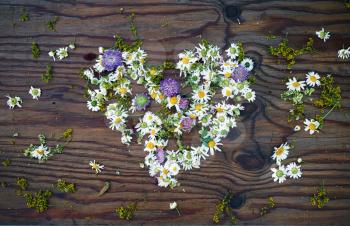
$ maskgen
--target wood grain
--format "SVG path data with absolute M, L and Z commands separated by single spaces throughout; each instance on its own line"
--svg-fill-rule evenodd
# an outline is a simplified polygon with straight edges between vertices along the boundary
M 345 8 L 342 1 L 255 1 L 251 0 L 221 1 L 210 0 L 194 1 L 181 0 L 97 1 L 78 1 L 1 0 L 0 5 L 0 136 L 1 160 L 10 159 L 13 163 L 7 168 L 0 166 L 0 180 L 8 183 L 10 187 L 0 190 L 0 224 L 34 224 L 39 223 L 62 224 L 127 224 L 114 214 L 115 208 L 122 204 L 137 201 L 139 206 L 132 224 L 162 225 L 167 224 L 211 224 L 216 203 L 224 196 L 227 190 L 242 194 L 246 201 L 234 211 L 240 224 L 348 224 L 350 220 L 350 133 L 349 129 L 350 85 L 350 63 L 337 58 L 337 50 L 350 44 L 350 11 Z M 97 52 L 99 46 L 110 47 L 113 43 L 113 34 L 120 34 L 128 40 L 132 39 L 126 14 L 136 12 L 136 23 L 140 37 L 144 40 L 144 48 L 150 55 L 151 63 L 159 64 L 166 59 L 176 59 L 178 52 L 185 48 L 191 48 L 203 37 L 223 48 L 233 41 L 242 41 L 247 53 L 257 64 L 255 71 L 257 79 L 254 88 L 257 92 L 257 102 L 248 106 L 242 120 L 224 142 L 224 151 L 203 162 L 201 169 L 183 173 L 179 177 L 182 186 L 173 190 L 156 187 L 155 180 L 148 176 L 147 170 L 139 167 L 144 157 L 142 145 L 133 144 L 129 149 L 120 143 L 120 135 L 107 128 L 103 115 L 88 111 L 83 95 L 84 81 L 77 75 L 80 68 L 89 66 L 92 62 L 84 59 L 84 55 Z M 303 132 L 294 133 L 291 125 L 286 123 L 289 106 L 279 98 L 284 86 L 281 80 L 287 76 L 301 76 L 311 70 L 333 75 L 343 90 L 343 110 L 334 112 L 327 118 L 325 129 L 315 136 L 310 136 Z M 299 47 L 322 26 L 333 34 L 327 44 L 316 38 L 314 54 L 299 57 L 291 73 L 268 54 L 267 47 L 282 40 L 267 40 L 266 36 L 269 32 L 280 37 L 288 37 L 293 46 Z M 15 195 L 15 180 L 18 176 L 29 179 L 31 192 L 41 188 L 51 188 L 57 179 L 62 178 L 77 183 L 78 192 L 71 194 L 62 194 L 55 192 L 48 211 L 40 215 L 26 207 L 23 199 Z M 272 183 L 270 168 L 273 163 L 270 158 L 273 147 L 287 141 L 295 141 L 296 149 L 291 152 L 290 158 L 301 157 L 305 161 L 302 180 L 290 180 L 283 184 Z M 60 134 L 67 128 L 74 128 L 74 138 L 62 155 L 57 155 L 44 164 L 40 164 L 23 156 L 21 151 L 31 143 L 37 142 L 37 133 Z M 77 49 L 66 60 L 54 63 L 54 79 L 48 84 L 43 83 L 40 78 L 45 69 L 45 64 L 50 62 L 47 52 L 71 43 L 76 38 Z M 331 200 L 322 210 L 311 207 L 309 199 L 323 180 L 329 192 Z M 241 8 L 240 24 L 227 18 L 223 12 L 226 5 L 237 5 Z M 23 109 L 7 110 L 5 94 L 21 96 L 23 100 Z M 260 217 L 260 208 L 266 205 L 269 195 L 275 199 L 277 207 L 265 216 Z M 104 164 L 106 168 L 98 177 L 89 169 L 88 162 L 93 159 Z M 41 87 L 43 94 L 39 101 L 33 101 L 27 93 L 31 85 Z M 35 40 L 40 46 L 43 55 L 37 60 L 31 58 L 31 43 Z M 60 16 L 56 32 L 49 31 L 45 23 L 54 16 Z M 111 181 L 111 188 L 104 196 L 96 197 L 105 181 Z M 18 21 L 22 7 L 27 9 L 31 19 L 24 23 Z M 182 215 L 168 209 L 171 201 L 177 201 Z M 194 136 L 188 136 L 184 142 L 199 142 Z M 18 138 L 11 137 L 14 132 L 21 134 Z M 316 111 L 308 104 L 307 112 Z M 120 14 L 120 8 L 124 8 L 124 14 Z M 16 145 L 11 144 L 11 140 L 16 140 Z M 16 20 L 16 27 L 11 26 Z

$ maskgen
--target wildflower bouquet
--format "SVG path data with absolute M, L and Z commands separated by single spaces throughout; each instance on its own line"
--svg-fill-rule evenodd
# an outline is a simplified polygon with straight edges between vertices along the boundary
M 249 58 L 245 58 L 242 45 L 233 43 L 226 51 L 226 60 L 218 48 L 204 41 L 192 50 L 186 50 L 179 54 L 179 61 L 170 68 L 179 70 L 179 77 L 164 77 L 165 66 L 154 66 L 146 64 L 148 55 L 137 45 L 132 48 L 118 45 L 122 41 L 117 37 L 116 47 L 108 49 L 99 48 L 99 55 L 95 64 L 90 68 L 83 71 L 84 76 L 92 88 L 88 90 L 89 99 L 87 105 L 91 111 L 103 111 L 109 122 L 109 127 L 122 133 L 121 142 L 130 146 L 133 134 L 137 133 L 139 144 L 144 139 L 144 150 L 147 154 L 145 158 L 145 163 L 149 168 L 149 174 L 157 179 L 159 186 L 166 187 L 179 185 L 175 177 L 181 170 L 190 170 L 194 168 L 199 168 L 201 161 L 210 155 L 214 155 L 215 151 L 221 151 L 222 140 L 227 136 L 231 128 L 236 127 L 236 121 L 244 107 L 240 104 L 245 101 L 251 102 L 255 100 L 255 93 L 250 87 L 248 76 L 253 67 L 253 61 Z M 185 146 L 182 141 L 182 136 L 191 132 L 194 127 L 198 127 L 201 144 L 194 146 Z M 129 128 L 127 124 L 130 113 L 146 111 L 140 119 L 135 128 Z M 131 86 L 132 80 L 146 88 L 144 93 L 133 93 Z M 172 138 L 177 140 L 177 150 L 166 150 L 168 142 Z M 159 104 L 162 108 L 154 113 L 147 110 L 152 101 Z

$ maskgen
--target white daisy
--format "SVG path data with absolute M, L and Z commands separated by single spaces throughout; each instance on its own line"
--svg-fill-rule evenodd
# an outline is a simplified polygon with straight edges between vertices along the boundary
M 244 67 L 245 67 L 247 71 L 252 71 L 254 67 L 254 63 L 252 59 L 250 58 L 244 58 L 241 62 L 240 64 Z
M 272 154 L 272 159 L 277 160 L 275 161 L 279 162 L 287 158 L 287 155 L 288 157 L 290 147 L 287 142 L 283 144 L 282 144 L 278 147 L 274 147 L 274 151 L 275 149 L 273 156 Z
M 218 146 L 218 145 L 222 145 L 223 144 L 219 142 L 221 141 L 217 138 L 215 138 L 210 140 L 209 140 L 207 144 L 207 146 L 205 146 L 210 152 L 211 155 L 214 155 L 214 151 L 218 151 L 221 152 L 221 150 Z
M 54 51 L 50 51 L 49 53 L 48 51 L 48 55 L 53 58 L 54 62 L 56 59 L 55 57 L 56 55 Z
M 208 90 L 207 90 L 202 87 L 200 87 L 196 90 L 194 90 L 192 98 L 197 101 L 202 102 L 206 102 L 210 99 L 210 95 L 208 94 Z
M 156 150 L 156 142 L 153 140 L 146 140 L 145 143 L 145 149 L 143 150 L 150 152 Z
M 305 131 L 309 131 L 310 134 L 314 134 L 314 132 L 318 132 L 318 130 L 317 130 L 320 125 L 321 124 L 317 121 L 313 119 L 305 119 L 304 123 L 305 125 Z
M 247 88 L 243 90 L 242 93 L 244 97 L 248 102 L 252 102 L 254 101 L 256 97 L 255 92 L 250 89 L 251 88 Z
M 325 42 L 330 38 L 330 32 L 326 32 L 323 27 L 321 30 L 317 31 L 316 32 L 317 37 L 321 39 Z
M 300 178 L 302 174 L 301 170 L 301 166 L 296 164 L 297 163 L 293 162 L 287 165 L 287 175 L 292 178 L 295 179 L 296 179 Z
M 225 99 L 233 98 L 234 96 L 234 90 L 232 88 L 228 87 L 224 87 L 222 90 L 222 96 L 225 97 L 227 98 Z
M 191 149 L 193 150 L 194 154 L 199 156 L 200 158 L 205 159 L 209 156 L 208 151 L 208 149 L 206 149 L 202 146 L 194 147 L 192 145 Z
M 344 60 L 344 59 L 348 59 L 350 56 L 350 47 L 346 49 L 344 48 L 339 50 L 338 53 L 338 58 L 340 58 Z
M 113 130 L 118 130 L 124 127 L 125 121 L 125 119 L 123 117 L 119 116 L 115 115 L 117 116 L 112 117 L 110 121 L 110 125 L 109 127 Z
M 73 50 L 77 47 L 74 45 L 76 44 L 72 43 L 71 44 L 70 43 L 68 47 Z
M 67 57 L 68 57 L 68 47 L 62 47 L 64 48 L 60 48 L 56 50 L 56 55 L 59 60 L 61 60 Z
M 230 47 L 226 50 L 227 55 L 232 59 L 236 59 L 239 56 L 240 50 L 238 45 L 234 43 L 232 43 Z
M 178 55 L 180 59 L 181 60 L 177 63 L 176 68 L 182 71 L 186 70 L 186 71 L 190 69 L 193 63 L 197 61 L 197 58 L 195 58 L 192 52 L 188 51 L 187 52 L 181 53 Z
M 180 169 L 180 167 L 177 163 L 173 162 L 175 163 L 171 163 L 169 166 L 169 170 L 171 175 L 174 176 L 178 174 Z
M 291 80 L 290 78 L 286 84 L 288 89 L 292 91 L 300 91 L 304 89 L 305 85 L 305 81 L 297 81 L 297 80 L 294 76 Z
M 302 163 L 303 159 L 302 161 L 302 158 L 298 158 L 297 161 L 299 164 Z
M 102 170 L 103 168 L 104 170 L 104 165 L 99 164 L 95 162 L 95 160 L 91 161 L 89 163 L 90 167 L 91 165 L 92 170 L 94 170 L 96 174 L 100 173 Z
M 287 172 L 285 166 L 281 165 L 277 168 L 279 169 L 273 168 L 271 168 L 272 173 L 273 171 L 272 177 L 274 180 L 274 182 L 278 181 L 278 183 L 283 183 L 286 179 Z
M 296 125 L 293 130 L 296 132 L 301 130 L 301 127 L 298 125 Z
M 8 105 L 10 109 L 12 109 L 17 106 L 17 107 L 21 108 L 22 99 L 19 97 L 18 96 L 12 97 L 8 95 L 6 97 L 8 98 L 7 102 L 7 106 Z
M 29 89 L 29 94 L 31 94 L 33 99 L 39 100 L 38 99 L 38 97 L 42 96 L 41 95 L 41 89 L 39 88 L 35 88 L 31 86 L 30 91 Z
M 320 77 L 319 74 L 315 72 L 310 72 L 306 74 L 306 78 L 307 78 L 306 82 L 309 86 L 314 87 L 315 85 L 318 86 L 320 85 L 320 79 L 319 81 Z
M 174 107 L 178 110 L 176 111 L 181 111 L 179 105 L 181 98 L 178 94 L 177 96 L 169 97 L 167 97 L 167 107 L 170 108 Z
M 92 99 L 88 101 L 87 100 L 87 105 L 88 109 L 95 112 L 100 110 L 99 103 L 96 99 Z
M 40 160 L 45 157 L 47 157 L 50 152 L 49 151 L 47 146 L 46 148 L 46 146 L 42 144 L 43 145 L 41 145 L 33 150 L 31 153 L 31 156 L 34 158 L 36 158 Z
M 175 201 L 169 204 L 169 208 L 172 210 L 177 208 L 177 203 Z

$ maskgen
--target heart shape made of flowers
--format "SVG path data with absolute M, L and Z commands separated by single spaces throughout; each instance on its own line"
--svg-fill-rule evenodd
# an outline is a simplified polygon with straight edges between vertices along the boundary
M 160 187 L 173 187 L 179 184 L 176 177 L 180 170 L 190 170 L 194 168 L 199 168 L 201 161 L 206 159 L 210 155 L 214 155 L 215 151 L 220 151 L 221 142 L 228 134 L 231 128 L 236 127 L 236 119 L 244 108 L 241 103 L 245 101 L 251 102 L 255 100 L 255 93 L 250 87 L 249 73 L 253 70 L 254 64 L 252 60 L 246 57 L 241 43 L 232 43 L 225 53 L 225 58 L 218 47 L 204 41 L 191 50 L 186 50 L 178 55 L 179 60 L 173 68 L 169 62 L 161 66 L 147 65 L 147 54 L 138 46 L 120 47 L 121 38 L 116 36 L 117 40 L 115 47 L 107 49 L 100 47 L 96 63 L 82 73 L 89 85 L 87 106 L 90 110 L 103 112 L 108 120 L 110 129 L 121 132 L 122 136 L 121 140 L 123 144 L 130 145 L 133 135 L 137 132 L 139 143 L 145 140 L 144 150 L 147 154 L 144 162 L 149 168 L 149 175 L 156 178 Z M 190 132 L 196 125 L 199 129 L 201 144 L 196 146 L 186 146 L 181 142 L 183 134 Z M 145 112 L 134 128 L 127 128 L 128 117 L 137 111 Z M 144 86 L 147 92 L 132 95 L 132 80 Z M 169 68 L 176 69 L 183 83 L 172 77 L 164 77 L 164 71 Z M 178 146 L 177 150 L 166 150 L 168 140 L 176 137 Z M 152 101 L 158 103 L 162 108 L 156 112 L 146 111 Z M 190 89 L 190 93 L 186 94 L 182 92 L 186 87 Z

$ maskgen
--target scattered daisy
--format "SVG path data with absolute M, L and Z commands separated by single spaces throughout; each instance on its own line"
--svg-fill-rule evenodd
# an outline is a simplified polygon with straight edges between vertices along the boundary
M 300 178 L 302 174 L 301 170 L 301 166 L 296 164 L 297 163 L 293 162 L 287 165 L 287 175 L 292 178 L 295 179 L 296 179 Z
M 321 30 L 317 31 L 316 32 L 317 37 L 321 39 L 325 42 L 330 38 L 330 32 L 326 32 L 323 27 Z
M 180 214 L 180 213 L 178 209 L 178 205 L 175 201 L 169 204 L 169 208 L 172 210 L 176 209 L 179 216 Z
M 287 155 L 288 157 L 290 147 L 287 142 L 283 144 L 282 144 L 278 147 L 274 147 L 274 151 L 275 149 L 273 156 L 272 154 L 272 158 L 278 162 L 279 162 L 287 158 Z
M 254 63 L 252 59 L 250 58 L 246 58 L 242 60 L 241 64 L 246 70 L 250 72 L 251 71 L 252 71 L 254 67 Z
M 32 85 L 29 91 L 29 94 L 32 95 L 32 98 L 37 100 L 39 99 L 37 98 L 41 96 L 41 89 L 39 88 L 34 88 Z
M 296 132 L 301 130 L 301 127 L 298 125 L 296 125 L 293 130 Z
M 302 158 L 298 158 L 297 161 L 299 164 L 302 163 L 303 159 L 302 161 Z
M 71 43 L 71 45 L 70 43 L 68 47 L 73 50 L 77 47 L 76 46 L 74 43 Z
M 287 88 L 291 91 L 300 91 L 304 89 L 305 85 L 305 81 L 297 81 L 297 80 L 294 76 L 291 80 L 290 78 L 287 83 L 286 82 Z
M 273 171 L 272 177 L 274 180 L 274 182 L 278 181 L 278 183 L 283 183 L 286 179 L 287 174 L 287 170 L 286 170 L 285 166 L 281 165 L 276 169 L 277 168 L 271 168 L 272 173 Z
M 48 51 L 48 55 L 53 58 L 54 62 L 56 60 L 55 56 L 56 58 L 56 55 L 54 51 L 50 51 L 49 53 Z
M 8 98 L 7 103 L 8 107 L 11 109 L 15 108 L 16 107 L 22 108 L 21 107 L 22 99 L 19 97 L 18 96 L 12 97 L 8 95 L 6 97 Z
M 210 152 L 211 155 L 214 155 L 214 151 L 218 151 L 221 152 L 221 150 L 218 146 L 223 144 L 221 143 L 219 143 L 219 139 L 218 138 L 214 138 L 214 139 L 209 140 L 206 147 Z
M 308 85 L 312 87 L 316 86 L 314 85 L 319 86 L 320 84 L 320 79 L 319 81 L 320 77 L 319 74 L 315 72 L 310 72 L 306 74 L 307 81 L 306 79 L 307 86 Z
M 68 47 L 62 47 L 64 48 L 60 48 L 56 50 L 56 55 L 59 60 L 61 60 L 67 57 L 68 57 Z
M 318 132 L 318 130 L 317 130 L 320 125 L 321 124 L 317 121 L 313 119 L 305 119 L 304 123 L 305 125 L 305 131 L 309 131 L 310 134 L 314 134 L 314 132 Z
M 39 146 L 32 151 L 31 156 L 34 158 L 36 158 L 40 160 L 46 157 L 47 157 L 50 152 L 49 153 L 48 147 L 42 144 L 42 145 Z
M 338 53 L 338 58 L 340 58 L 344 60 L 344 59 L 348 59 L 350 56 L 350 47 L 346 49 L 344 48 L 339 50 Z
M 94 170 L 96 174 L 100 173 L 102 170 L 103 168 L 104 170 L 104 165 L 101 165 L 95 162 L 95 160 L 91 161 L 89 163 L 90 167 L 91 165 L 92 170 Z
M 232 43 L 228 49 L 226 51 L 227 55 L 232 59 L 236 59 L 239 55 L 240 51 L 240 49 L 238 45 L 234 43 Z

